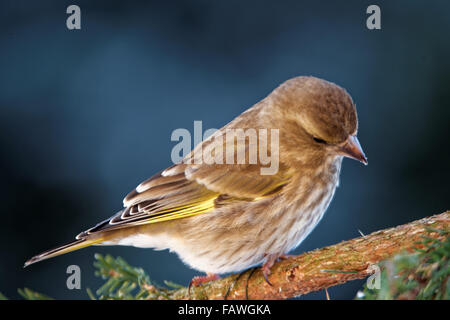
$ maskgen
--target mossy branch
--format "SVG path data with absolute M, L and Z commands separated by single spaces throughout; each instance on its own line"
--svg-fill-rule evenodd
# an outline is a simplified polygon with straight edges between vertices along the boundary
M 425 236 L 422 242 L 425 248 L 416 249 L 416 252 L 412 253 L 405 252 L 398 254 L 391 258 L 380 263 L 381 271 L 376 280 L 372 277 L 374 281 L 368 281 L 362 291 L 358 291 L 356 299 L 362 300 L 450 300 L 450 243 L 449 230 L 426 229 L 432 232 L 436 232 L 440 233 L 445 237 L 443 240 L 431 238 Z

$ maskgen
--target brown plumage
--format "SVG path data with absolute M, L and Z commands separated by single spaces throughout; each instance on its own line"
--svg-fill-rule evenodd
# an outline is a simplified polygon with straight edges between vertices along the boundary
M 243 113 L 198 146 L 179 164 L 174 165 L 142 183 L 124 199 L 124 209 L 111 218 L 80 234 L 74 243 L 46 252 L 27 261 L 26 265 L 93 244 L 116 245 L 130 245 L 160 249 L 169 249 L 177 253 L 184 262 L 195 269 L 211 274 L 238 271 L 264 262 L 264 271 L 267 276 L 274 261 L 300 244 L 321 219 L 332 198 L 337 185 L 343 156 L 351 157 L 363 162 L 368 163 L 356 138 L 358 124 L 355 106 L 349 94 L 337 85 L 314 77 L 297 77 L 283 83 L 264 99 Z M 259 151 L 265 143 L 272 161 L 278 159 L 276 171 L 264 175 L 262 170 L 271 166 L 258 158 L 256 162 L 250 162 L 252 149 Z M 239 134 L 229 129 L 241 129 L 268 130 L 266 136 L 260 134 L 255 142 L 249 137 L 233 140 L 232 148 L 226 149 L 228 137 L 236 138 Z M 238 150 L 244 150 L 244 161 L 236 163 L 239 158 Z M 227 156 L 235 159 L 235 164 L 226 163 Z M 276 135 L 270 129 L 277 130 L 278 140 L 271 139 Z

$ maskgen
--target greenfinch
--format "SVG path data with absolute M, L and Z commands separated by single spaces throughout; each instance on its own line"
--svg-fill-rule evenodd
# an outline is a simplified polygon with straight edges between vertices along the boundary
M 267 281 L 274 262 L 299 245 L 318 224 L 331 201 L 338 185 L 343 157 L 349 157 L 367 164 L 367 160 L 357 138 L 358 121 L 355 106 L 349 94 L 342 88 L 330 82 L 313 77 L 302 76 L 291 79 L 283 83 L 262 100 L 244 112 L 200 144 L 180 162 L 160 172 L 143 182 L 123 199 L 124 208 L 110 218 L 79 234 L 73 242 L 37 255 L 26 262 L 24 266 L 91 245 L 123 245 L 174 251 L 189 266 L 208 275 L 194 278 L 193 283 L 197 284 L 217 278 L 219 274 L 240 271 L 260 264 Z

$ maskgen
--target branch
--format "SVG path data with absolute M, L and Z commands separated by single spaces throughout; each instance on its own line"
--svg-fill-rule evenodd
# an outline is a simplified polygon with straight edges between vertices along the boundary
M 391 257 L 405 250 L 410 251 L 424 246 L 420 242 L 425 234 L 429 238 L 440 239 L 445 237 L 444 233 L 432 231 L 434 229 L 449 231 L 450 210 L 441 214 L 429 217 L 400 226 L 375 232 L 371 234 L 320 249 L 305 253 L 295 257 L 280 261 L 273 266 L 272 273 L 269 278 L 273 286 L 266 283 L 260 269 L 256 270 L 248 280 L 251 270 L 244 272 L 237 281 L 238 273 L 191 289 L 190 297 L 186 288 L 175 290 L 169 294 L 168 299 L 224 299 L 226 292 L 231 287 L 227 299 L 246 299 L 246 286 L 249 299 L 285 299 L 320 290 L 352 280 L 364 278 L 371 275 L 372 271 L 368 270 L 369 266 Z
M 320 290 L 352 280 L 364 278 L 371 275 L 372 271 L 379 268 L 368 268 L 382 261 L 381 266 L 387 265 L 391 269 L 402 269 L 388 272 L 384 270 L 381 274 L 381 281 L 387 283 L 384 287 L 395 288 L 382 293 L 365 288 L 358 296 L 367 299 L 447 299 L 449 294 L 447 289 L 450 273 L 449 255 L 450 250 L 449 233 L 450 210 L 441 214 L 429 217 L 400 226 L 375 232 L 371 234 L 313 251 L 276 263 L 269 278 L 273 286 L 267 284 L 259 268 L 253 269 L 205 284 L 199 287 L 192 287 L 190 295 L 187 288 L 165 280 L 166 287 L 155 284 L 143 269 L 134 267 L 119 257 L 96 255 L 96 274 L 106 280 L 103 286 L 96 291 L 96 296 L 88 289 L 88 294 L 91 299 L 162 299 L 166 300 L 201 299 L 285 299 Z M 49 299 L 49 297 L 26 288 L 18 292 L 26 299 Z M 7 298 L 0 293 L 0 300 Z M 410 252 L 420 252 L 415 255 Z

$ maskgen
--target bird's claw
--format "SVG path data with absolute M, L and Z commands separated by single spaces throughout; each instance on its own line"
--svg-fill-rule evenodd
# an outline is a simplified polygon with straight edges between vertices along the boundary
M 272 254 L 268 254 L 264 257 L 266 257 L 266 260 L 261 269 L 265 280 L 270 286 L 273 286 L 271 282 L 269 281 L 268 276 L 270 275 L 271 271 L 271 269 L 274 264 L 281 256 L 279 255 Z
M 273 286 L 271 282 L 270 282 L 268 278 L 271 273 L 271 269 L 274 264 L 277 260 L 284 260 L 293 257 L 293 255 L 285 254 L 280 255 L 274 254 L 267 254 L 265 255 L 266 261 L 261 268 L 265 281 L 271 286 Z
M 268 277 L 270 274 L 270 268 L 267 268 L 263 266 L 262 268 L 262 272 L 265 280 L 270 286 L 273 286 L 271 282 L 269 281 Z
M 205 276 L 197 276 L 192 279 L 189 284 L 188 288 L 188 292 L 189 298 L 191 295 L 191 288 L 192 286 L 197 287 L 205 283 L 216 280 L 220 278 L 217 274 L 208 274 Z

